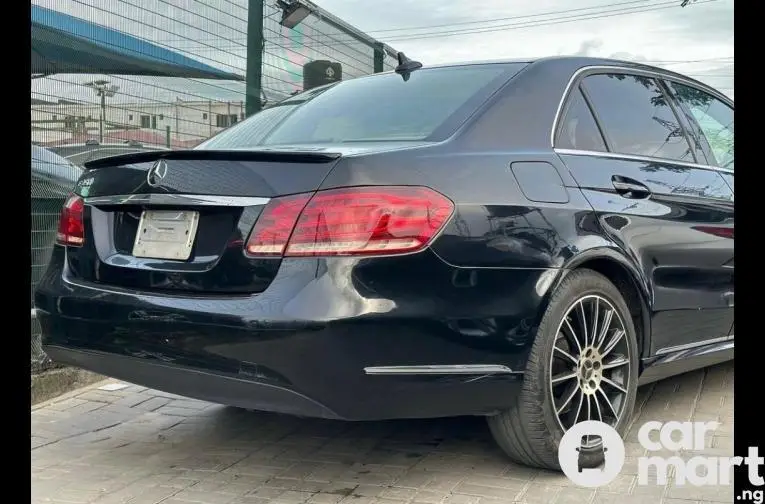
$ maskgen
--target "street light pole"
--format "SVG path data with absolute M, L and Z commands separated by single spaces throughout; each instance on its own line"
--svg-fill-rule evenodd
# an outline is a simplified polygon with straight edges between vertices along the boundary
M 85 86 L 90 87 L 95 90 L 96 94 L 100 97 L 99 137 L 99 143 L 103 143 L 104 139 L 104 124 L 106 120 L 106 97 L 114 97 L 120 87 L 112 85 L 107 80 L 98 80 L 92 82 L 86 83 Z

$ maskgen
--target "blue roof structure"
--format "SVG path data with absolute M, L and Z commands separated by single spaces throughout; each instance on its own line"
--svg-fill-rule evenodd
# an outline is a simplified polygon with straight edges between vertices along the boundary
M 100 74 L 177 77 L 244 81 L 244 77 L 220 70 L 196 60 L 125 33 L 60 12 L 35 5 L 31 5 L 31 74 L 48 75 L 57 73 Z

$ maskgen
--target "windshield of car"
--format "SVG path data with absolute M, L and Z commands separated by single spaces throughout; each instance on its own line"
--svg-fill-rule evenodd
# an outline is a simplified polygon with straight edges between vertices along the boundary
M 200 145 L 199 149 L 234 149 L 263 146 L 357 142 L 436 140 L 445 125 L 457 127 L 482 103 L 505 82 L 524 67 L 526 63 L 502 63 L 420 69 L 411 73 L 406 80 L 400 74 L 390 73 L 354 79 L 307 91 L 260 112 L 235 126 L 224 131 Z

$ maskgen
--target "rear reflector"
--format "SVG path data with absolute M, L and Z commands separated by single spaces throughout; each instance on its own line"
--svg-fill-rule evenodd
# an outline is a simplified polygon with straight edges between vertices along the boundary
M 274 199 L 268 204 L 254 227 L 245 250 L 251 255 L 315 256 L 386 255 L 413 252 L 423 249 L 442 228 L 453 212 L 453 203 L 440 193 L 424 187 L 354 187 L 317 192 L 313 197 L 302 195 Z
M 72 193 L 66 201 L 61 211 L 59 224 L 56 236 L 56 243 L 67 246 L 82 246 L 84 242 L 84 223 L 83 218 L 84 200 L 79 196 Z

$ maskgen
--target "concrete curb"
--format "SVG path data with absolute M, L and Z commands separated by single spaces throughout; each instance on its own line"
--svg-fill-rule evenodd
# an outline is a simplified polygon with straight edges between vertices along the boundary
M 59 368 L 32 375 L 31 378 L 31 404 L 34 405 L 41 403 L 94 383 L 102 381 L 108 378 L 79 368 Z

